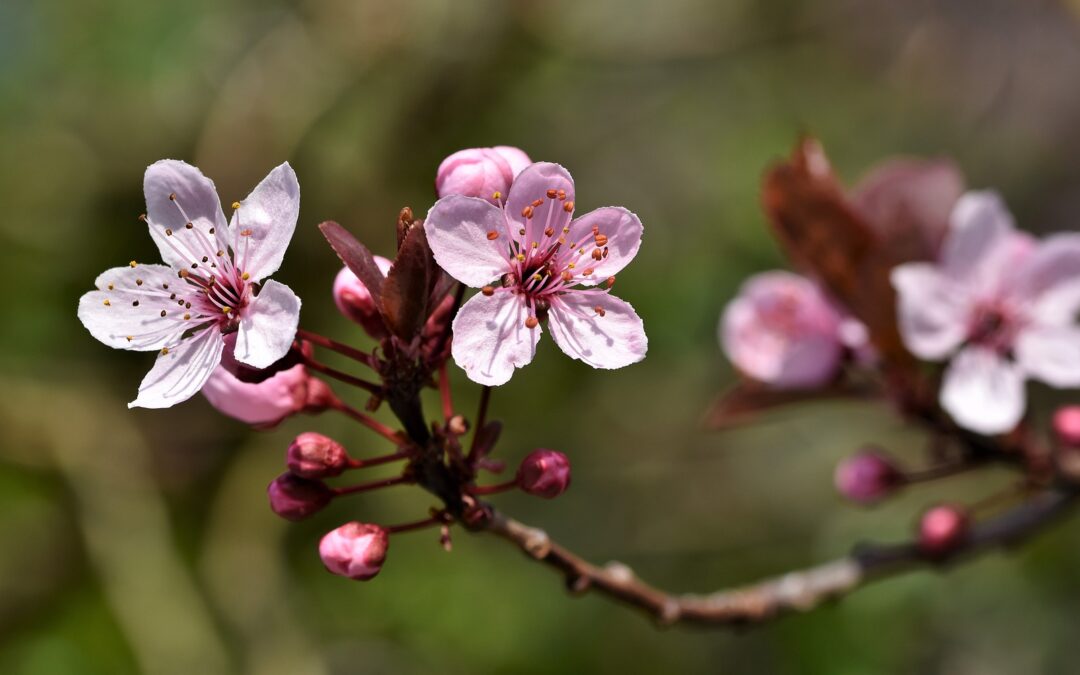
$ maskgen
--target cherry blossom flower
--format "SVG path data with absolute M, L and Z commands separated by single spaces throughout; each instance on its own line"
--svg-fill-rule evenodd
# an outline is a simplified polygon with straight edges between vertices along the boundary
M 869 349 L 865 326 L 842 312 L 813 280 L 785 271 L 771 271 L 755 275 L 744 283 L 737 297 L 728 304 L 721 318 L 718 332 L 722 348 L 738 370 L 749 377 L 779 389 L 813 388 L 829 384 L 839 374 L 847 349 L 853 349 L 858 356 Z
M 462 284 L 483 289 L 462 307 L 453 321 L 452 357 L 472 381 L 491 386 L 507 383 L 515 369 L 532 361 L 545 319 L 557 345 L 568 355 L 595 368 L 616 369 L 642 360 L 647 352 L 647 341 L 642 322 L 631 305 L 609 293 L 616 274 L 632 260 L 639 249 L 643 227 L 637 216 L 622 207 L 602 207 L 574 220 L 575 200 L 574 184 L 569 172 L 555 163 L 534 163 L 520 173 L 509 190 L 505 204 L 497 206 L 477 198 L 453 194 L 439 200 L 430 211 L 424 225 L 430 246 L 438 264 Z
M 1007 433 L 1020 422 L 1026 405 L 1024 380 L 1030 377 L 1059 388 L 1080 386 L 1080 327 L 1075 319 L 1080 308 L 1080 234 L 1056 234 L 1040 242 L 1018 230 L 999 196 L 992 192 L 969 192 L 956 204 L 939 263 L 908 263 L 893 270 L 892 282 L 898 292 L 900 329 L 906 345 L 914 355 L 929 361 L 949 360 L 940 394 L 941 404 L 961 426 L 982 434 Z
M 254 368 L 266 368 L 289 352 L 299 322 L 300 300 L 284 283 L 263 280 L 279 268 L 298 219 L 299 188 L 293 169 L 286 163 L 274 168 L 243 202 L 235 203 L 231 221 L 227 225 L 214 184 L 195 167 L 177 160 L 162 160 L 148 167 L 143 181 L 148 213 L 143 217 L 166 265 L 131 263 L 105 271 L 95 282 L 96 289 L 81 297 L 77 314 L 93 336 L 112 348 L 141 351 L 160 351 L 155 364 L 140 385 L 138 396 L 128 407 L 164 408 L 186 400 L 201 389 L 222 358 L 225 334 L 236 333 L 235 359 Z

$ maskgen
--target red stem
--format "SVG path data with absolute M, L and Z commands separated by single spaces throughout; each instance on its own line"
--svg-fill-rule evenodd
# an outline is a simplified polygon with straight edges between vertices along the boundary
M 409 458 L 411 454 L 403 450 L 390 454 L 371 458 L 361 459 L 350 459 L 348 466 L 352 469 L 357 469 L 375 466 Z
M 297 336 L 299 338 L 341 354 L 366 365 L 371 368 L 376 369 L 376 361 L 372 355 L 326 337 L 303 329 L 297 329 Z
M 332 378 L 359 388 L 376 395 L 382 395 L 382 386 L 347 374 L 332 368 L 310 357 L 305 356 L 304 361 L 305 365 L 314 370 Z
M 383 528 L 390 534 L 394 534 L 411 531 L 444 524 L 446 520 L 442 517 L 433 516 L 425 519 L 420 520 L 387 527 Z
M 336 401 L 331 405 L 336 409 L 371 429 L 396 445 L 400 445 L 403 441 L 402 437 L 391 428 L 340 401 Z
M 470 460 L 474 457 L 479 434 L 486 423 L 487 410 L 489 405 L 492 388 L 489 386 L 484 386 L 481 392 L 481 396 L 477 413 L 475 426 L 468 456 Z
M 439 386 L 441 397 L 444 420 L 448 421 L 453 415 L 453 407 L 446 362 L 443 362 L 439 368 Z
M 514 489 L 518 486 L 517 480 L 515 479 L 500 484 L 485 486 L 473 486 L 472 489 L 473 494 L 480 495 L 487 495 L 496 494 Z
M 403 476 L 399 476 L 391 478 L 349 486 L 336 488 L 331 489 L 336 496 L 340 496 L 370 491 L 384 488 L 404 483 L 412 483 L 413 479 Z

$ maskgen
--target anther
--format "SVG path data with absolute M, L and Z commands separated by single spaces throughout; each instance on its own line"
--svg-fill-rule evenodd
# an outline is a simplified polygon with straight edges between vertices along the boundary
M 198 263 L 192 263 L 191 268 L 193 269 L 197 269 L 198 267 Z
M 166 236 L 172 236 L 173 232 L 171 228 L 166 228 L 165 232 Z
M 553 228 L 549 226 L 544 231 L 544 235 L 548 237 L 550 237 L 554 234 L 554 230 Z
M 533 216 L 533 206 L 527 206 L 522 209 L 521 215 L 530 220 Z
M 542 205 L 543 204 L 543 200 L 541 199 L 537 199 L 532 202 L 532 206 L 534 207 L 538 207 Z
M 558 243 L 562 245 L 566 244 L 566 238 L 563 236 L 562 236 L 557 239 Z
M 598 261 L 603 258 L 603 253 L 601 249 L 594 248 L 591 255 L 593 259 Z
M 538 248 L 538 242 L 535 242 L 535 241 L 531 243 L 531 248 L 536 249 Z
M 169 354 L 169 348 L 167 347 L 163 347 L 161 351 L 162 356 L 163 355 L 165 355 Z
M 185 228 L 191 230 L 189 229 L 193 229 L 193 223 L 191 222 L 189 222 L 185 224 Z
M 185 304 L 185 308 L 188 309 L 190 309 L 192 305 L 191 304 L 190 302 L 186 302 Z
M 569 213 L 573 211 L 574 209 L 574 202 L 572 201 L 566 201 L 563 206 L 564 211 L 568 212 Z
M 498 232 L 493 230 L 494 231 L 489 231 L 487 234 L 487 238 L 490 242 L 498 238 Z
M 562 229 L 563 234 L 569 234 L 570 230 L 569 226 L 564 226 Z
M 561 277 L 564 282 L 569 282 L 573 278 L 572 274 L 568 271 L 564 270 L 561 274 Z
M 574 269 L 576 265 L 572 262 L 571 261 L 568 265 L 568 269 Z
M 138 264 L 135 260 L 133 260 L 129 262 L 130 267 L 133 268 L 137 267 L 137 263 Z
M 607 288 L 611 288 L 614 284 L 616 280 L 616 276 L 610 276 L 606 281 Z
M 239 201 L 234 201 L 231 206 L 235 211 L 235 209 L 239 209 L 241 205 Z
M 253 231 L 249 228 L 247 228 L 238 233 L 242 236 L 251 236 Z
M 132 302 L 132 306 L 134 307 L 138 307 L 140 303 L 139 300 L 136 300 Z
M 169 197 L 170 201 L 174 201 L 175 202 L 177 198 L 175 192 L 171 193 L 170 193 Z
M 219 249 L 216 253 L 217 256 L 220 257 L 224 255 L 224 251 L 220 250 Z
M 536 273 L 532 275 L 532 279 L 535 281 L 539 281 L 543 278 L 542 277 L 539 273 Z
M 594 309 L 595 313 L 601 317 L 605 316 L 606 312 L 604 308 L 600 306 L 595 306 Z
M 246 272 L 244 272 L 241 276 L 242 280 L 246 281 L 250 279 L 250 274 Z
M 178 272 L 178 276 L 185 279 L 189 277 L 190 273 L 185 269 L 183 269 Z
M 168 283 L 163 283 L 162 286 L 163 289 L 167 290 L 169 286 Z
M 495 191 L 492 195 L 492 199 L 497 201 L 497 200 L 501 199 L 502 196 L 500 191 Z
M 535 328 L 539 323 L 538 319 L 534 316 L 529 316 L 525 321 L 525 326 L 530 329 Z
M 229 314 L 231 311 L 231 307 L 230 307 L 227 306 L 222 308 L 222 312 L 225 314 Z
M 183 316 L 184 320 L 190 320 L 191 315 L 189 313 L 185 313 Z
M 174 300 L 176 299 L 176 295 L 177 294 L 173 293 L 171 294 L 170 295 L 170 300 Z
M 144 222 L 148 222 L 147 216 L 148 215 L 144 213 L 139 215 L 138 219 Z
M 584 270 L 583 275 L 584 276 L 590 276 L 593 274 L 594 270 L 592 268 L 588 268 Z
M 566 192 L 565 189 L 560 189 L 558 190 L 557 191 L 557 195 L 558 199 L 563 200 L 565 200 L 566 196 Z
M 524 228 L 520 228 L 522 229 L 519 229 L 519 235 L 523 236 L 526 234 L 526 230 Z
M 481 289 L 482 294 L 489 297 L 493 295 L 495 290 L 493 286 L 487 285 Z
M 109 299 L 105 299 L 103 304 L 106 306 L 111 306 L 111 303 Z
M 111 282 L 107 287 L 109 291 L 114 290 L 114 285 Z
M 133 336 L 126 336 L 126 340 L 129 342 L 131 342 L 133 340 Z
M 208 258 L 207 256 L 203 256 L 201 260 L 202 260 L 203 264 L 204 263 L 208 262 Z
M 599 233 L 599 227 L 595 224 L 592 228 L 592 232 L 594 236 L 598 235 Z
M 555 199 L 557 195 L 557 190 L 553 189 L 548 189 L 546 192 L 546 196 L 550 199 Z
M 166 317 L 167 313 L 166 310 L 162 310 L 160 311 L 160 315 L 162 318 Z
M 603 256 L 601 256 L 605 259 L 608 257 L 609 253 L 609 248 L 604 246 L 603 251 Z
M 596 246 L 601 247 L 605 246 L 608 241 L 608 237 L 605 235 L 597 233 L 599 234 L 595 234 L 595 242 Z
M 216 228 L 212 227 L 209 230 L 209 234 L 213 235 L 216 231 Z
M 183 307 L 185 302 L 183 299 L 179 299 L 181 300 L 178 300 L 178 305 L 181 307 Z
M 520 262 L 524 262 L 526 258 L 524 254 L 519 253 L 515 256 L 518 261 Z

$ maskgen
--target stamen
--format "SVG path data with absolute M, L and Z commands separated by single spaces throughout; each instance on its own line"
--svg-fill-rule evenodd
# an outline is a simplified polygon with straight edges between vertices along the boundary
M 144 213 L 139 215 L 138 219 L 144 222 L 147 222 L 147 214 Z
M 133 260 L 129 262 L 130 267 L 133 268 L 137 267 L 137 263 L 138 264 L 135 260 Z
M 140 303 L 139 300 L 135 300 L 132 302 L 132 306 L 134 307 L 138 307 Z
M 533 206 L 527 206 L 522 209 L 521 215 L 530 220 L 533 216 Z
M 520 228 L 522 229 L 519 229 L 519 235 L 523 236 L 526 234 L 526 230 L 524 228 Z
M 573 276 L 569 271 L 564 270 L 561 274 L 561 277 L 564 282 L 569 282 L 572 280 Z
M 605 246 L 608 241 L 608 237 L 605 235 L 599 233 L 595 235 L 595 242 L 596 246 L 601 247 Z
M 111 303 L 109 299 L 105 299 L 103 304 L 106 306 L 111 306 Z
M 496 200 L 500 200 L 502 196 L 500 191 L 495 191 L 492 195 L 492 199 L 498 201 Z
M 603 249 L 603 253 L 602 257 L 605 259 L 608 257 L 609 253 L 609 249 L 608 247 L 604 247 Z
M 114 284 L 110 283 L 107 287 L 109 291 L 114 290 Z
M 208 262 L 209 259 L 208 256 L 203 256 L 201 260 L 204 263 Z
M 525 321 L 525 326 L 530 329 L 535 328 L 539 323 L 538 319 L 534 316 L 529 316 Z
M 495 290 L 493 286 L 487 285 L 482 288 L 481 291 L 483 295 L 489 297 L 493 295 Z
M 519 263 L 520 262 L 524 262 L 526 258 L 524 254 L 520 253 L 519 253 L 515 256 Z
M 532 202 L 532 206 L 534 207 L 538 207 L 542 205 L 543 204 L 543 200 L 541 199 L 537 199 Z
M 173 193 L 170 193 L 169 197 L 170 201 L 176 202 L 177 197 L 174 191 Z
M 531 248 L 533 249 L 537 249 L 539 244 L 537 244 L 539 243 L 535 241 L 531 243 Z
M 167 355 L 169 352 L 169 348 L 167 347 L 163 347 L 161 350 L 161 354 L 163 355 Z
M 165 231 L 166 236 L 172 236 L 173 232 L 171 228 L 166 228 Z
M 547 227 L 544 231 L 544 235 L 548 237 L 551 237 L 554 233 L 554 229 L 551 227 Z
M 494 231 L 489 231 L 487 234 L 487 238 L 489 241 L 493 241 L 499 237 L 498 232 L 493 230 Z
M 612 288 L 616 280 L 616 276 L 610 276 L 606 281 L 607 288 Z
M 192 227 L 194 227 L 192 222 L 188 222 L 185 224 L 185 228 L 189 230 L 194 228 Z
M 185 313 L 183 316 L 184 320 L 190 320 L 191 315 L 189 313 Z
M 565 189 L 558 189 L 557 192 L 557 198 L 560 200 L 565 200 L 566 198 L 566 193 Z
M 568 213 L 573 212 L 574 208 L 574 201 L 566 201 L 563 206 L 564 211 Z
M 250 279 L 250 274 L 246 272 L 244 272 L 241 276 L 242 280 L 246 281 Z
M 603 307 L 599 306 L 595 306 L 594 309 L 595 313 L 601 317 L 605 316 L 606 312 Z
M 584 270 L 583 275 L 587 277 L 592 275 L 594 271 L 592 268 L 588 268 Z
M 594 248 L 591 255 L 593 259 L 598 261 L 603 258 L 603 253 L 601 249 Z
M 555 199 L 557 195 L 557 190 L 553 189 L 548 189 L 546 192 L 546 196 L 550 199 Z
M 234 210 L 239 209 L 241 205 L 239 201 L 234 201 L 231 206 Z
M 229 314 L 231 311 L 231 307 L 230 307 L 227 306 L 222 308 L 222 312 L 225 314 Z
M 167 313 L 166 310 L 162 310 L 160 311 L 160 315 L 162 318 L 166 317 Z

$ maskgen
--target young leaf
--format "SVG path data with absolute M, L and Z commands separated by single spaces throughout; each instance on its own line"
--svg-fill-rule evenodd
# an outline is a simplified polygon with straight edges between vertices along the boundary
M 403 341 L 410 341 L 419 334 L 428 316 L 428 301 L 431 285 L 431 272 L 434 267 L 433 257 L 428 246 L 423 228 L 413 226 L 408 231 L 382 289 L 381 307 L 383 315 L 392 332 Z
M 366 287 L 377 304 L 380 302 L 384 278 L 376 264 L 370 251 L 342 226 L 332 221 L 327 221 L 319 224 L 319 229 L 342 261 L 360 280 Z

